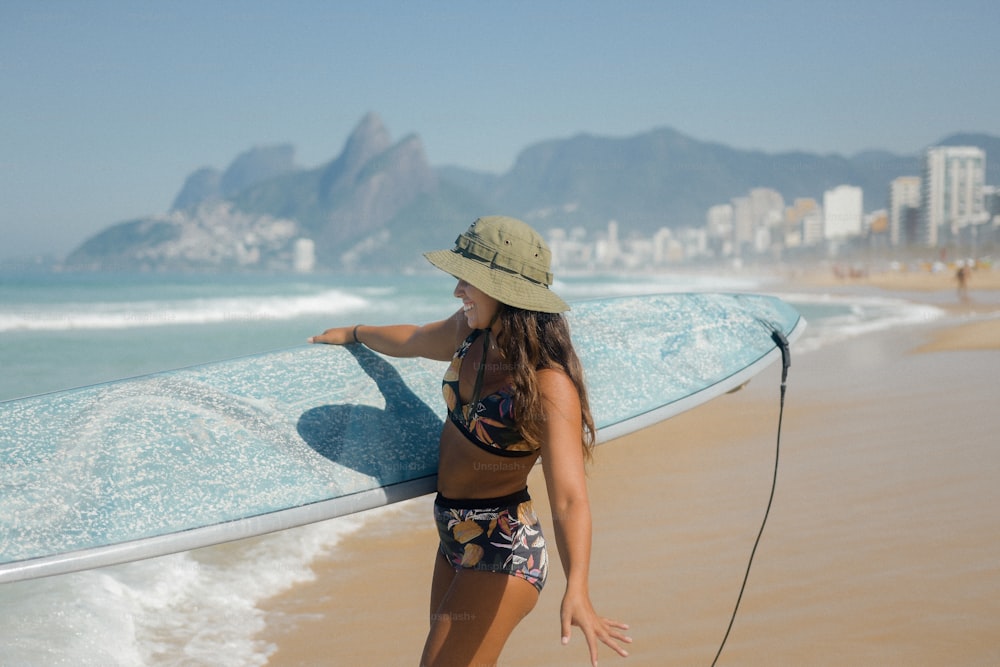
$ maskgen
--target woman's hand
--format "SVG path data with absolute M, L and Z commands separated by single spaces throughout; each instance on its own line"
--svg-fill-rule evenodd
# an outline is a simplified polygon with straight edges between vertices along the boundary
M 565 646 L 570 641 L 571 626 L 575 625 L 581 628 L 588 644 L 592 664 L 596 667 L 598 659 L 598 639 L 625 658 L 629 654 L 619 642 L 631 643 L 632 639 L 622 632 L 629 629 L 626 624 L 598 616 L 587 595 L 574 595 L 568 591 L 563 599 L 561 608 L 562 642 Z
M 337 327 L 328 329 L 321 334 L 308 338 L 307 342 L 312 343 L 316 343 L 338 345 L 343 345 L 355 342 L 353 331 L 355 327 Z

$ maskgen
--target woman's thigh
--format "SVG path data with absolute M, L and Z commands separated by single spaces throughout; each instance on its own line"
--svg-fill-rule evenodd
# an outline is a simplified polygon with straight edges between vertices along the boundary
M 434 617 L 442 603 L 454 579 L 456 574 L 454 566 L 438 551 L 436 551 L 431 590 L 430 601 L 429 616 L 432 626 Z
M 523 579 L 503 573 L 468 570 L 453 571 L 450 584 L 431 614 L 431 626 L 420 665 L 430 667 L 434 665 L 495 664 L 509 636 L 520 621 L 534 608 L 538 598 L 538 591 L 534 586 Z M 435 585 L 440 584 L 438 570 L 443 565 L 435 564 Z M 451 567 L 441 557 L 444 567 Z

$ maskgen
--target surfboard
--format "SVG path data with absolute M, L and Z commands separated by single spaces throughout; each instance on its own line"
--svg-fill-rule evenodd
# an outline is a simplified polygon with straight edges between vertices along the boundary
M 440 386 L 446 363 L 384 357 L 360 345 L 343 346 L 306 345 L 278 351 L 0 403 L 0 583 L 42 577 L 152 557 L 267 533 L 365 510 L 435 491 L 438 441 L 445 414 Z M 584 367 L 601 443 L 672 416 L 737 387 L 781 356 L 772 336 L 775 330 L 794 341 L 805 325 L 795 309 L 777 298 L 757 295 L 696 293 L 614 298 L 577 302 L 568 315 L 574 341 Z

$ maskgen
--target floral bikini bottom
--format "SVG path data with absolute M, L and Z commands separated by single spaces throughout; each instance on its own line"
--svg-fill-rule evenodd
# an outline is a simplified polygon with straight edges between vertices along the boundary
M 438 494 L 433 508 L 440 539 L 440 552 L 456 568 L 506 573 L 526 580 L 540 592 L 544 585 L 547 574 L 548 559 L 544 537 L 528 493 L 526 488 L 520 492 L 499 498 L 463 500 L 452 500 Z

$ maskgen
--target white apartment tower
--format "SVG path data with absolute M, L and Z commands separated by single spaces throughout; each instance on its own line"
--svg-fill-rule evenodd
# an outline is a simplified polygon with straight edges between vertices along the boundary
M 824 237 L 828 240 L 840 240 L 860 235 L 862 231 L 863 215 L 863 190 L 859 187 L 846 185 L 842 185 L 824 193 L 823 201 L 824 223 Z
M 725 257 L 731 256 L 734 251 L 734 208 L 732 204 L 721 204 L 710 207 L 706 216 L 706 225 L 708 237 L 713 241 L 719 255 Z
M 916 242 L 916 215 L 920 208 L 921 196 L 921 179 L 917 176 L 905 176 L 894 179 L 891 183 L 889 197 L 889 223 L 890 243 L 894 246 Z
M 938 146 L 929 148 L 925 154 L 920 222 L 920 242 L 929 247 L 936 247 L 940 241 L 952 238 L 967 226 L 986 222 L 987 216 L 983 207 L 983 191 L 985 176 L 985 152 L 978 147 L 962 146 Z

